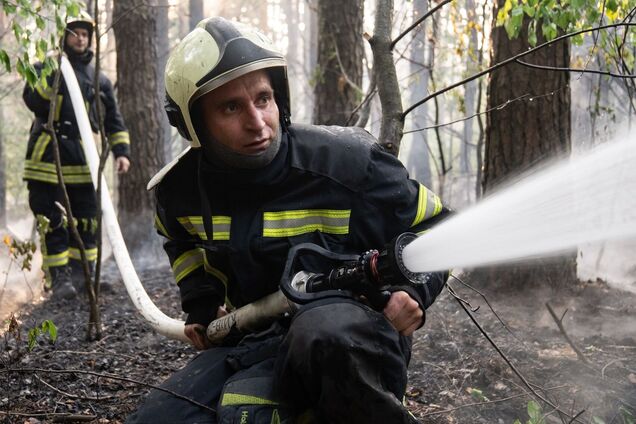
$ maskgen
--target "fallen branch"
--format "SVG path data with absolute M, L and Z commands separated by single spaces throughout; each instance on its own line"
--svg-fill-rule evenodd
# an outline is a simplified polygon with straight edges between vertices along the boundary
M 579 359 L 587 365 L 590 365 L 589 362 L 578 348 L 570 338 L 567 333 L 563 325 L 562 321 L 564 317 L 567 312 L 567 308 L 559 320 L 548 302 L 545 303 L 545 304 L 550 314 L 554 320 L 565 339 L 572 348 L 576 354 Z

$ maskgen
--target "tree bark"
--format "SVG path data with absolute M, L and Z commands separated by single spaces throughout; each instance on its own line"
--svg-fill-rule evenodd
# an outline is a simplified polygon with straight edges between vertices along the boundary
M 428 91 L 429 76 L 430 72 L 425 63 L 426 39 L 426 20 L 414 30 L 413 40 L 411 44 L 411 53 L 410 74 L 413 80 L 410 86 L 410 98 L 409 103 L 413 104 L 422 98 Z M 432 182 L 430 164 L 430 155 L 428 145 L 428 130 L 412 133 L 409 152 L 405 162 L 411 176 L 426 186 L 432 189 Z M 411 113 L 411 126 L 414 129 L 427 127 L 427 104 L 425 103 Z M 428 12 L 428 0 L 414 0 L 412 20 L 416 20 Z
M 117 66 L 119 103 L 122 114 L 130 132 L 131 146 L 131 167 L 128 173 L 120 176 L 119 193 L 119 215 L 125 240 L 134 258 L 138 259 L 145 253 L 157 251 L 159 241 L 154 230 L 154 198 L 152 193 L 146 190 L 146 185 L 149 180 L 164 164 L 164 145 L 168 142 L 167 131 L 168 123 L 163 107 L 163 64 L 166 60 L 167 34 L 167 9 L 165 0 L 115 0 L 113 13 L 114 29 L 117 40 Z
M 361 90 L 363 70 L 363 60 L 364 54 L 362 33 L 363 13 L 363 0 L 352 0 L 344 2 L 340 0 L 319 0 L 318 5 L 318 64 L 315 87 L 314 122 L 318 124 L 333 125 L 345 125 L 354 108 L 359 104 L 362 94 Z
M 488 193 L 500 184 L 522 173 L 543 160 L 569 155 L 571 148 L 570 99 L 569 74 L 565 72 L 538 70 L 512 63 L 491 73 L 488 91 L 488 111 L 486 134 L 486 145 L 483 184 L 484 193 Z M 576 255 L 572 254 L 539 266 L 512 266 L 493 273 L 491 277 L 517 287 L 523 287 L 550 283 L 560 285 L 576 281 Z M 528 49 L 526 22 L 518 39 L 510 40 L 503 27 L 494 27 L 491 34 L 492 44 L 492 54 L 491 63 L 497 63 Z M 546 66 L 569 67 L 569 40 L 565 41 L 540 50 L 524 59 L 528 62 Z M 513 102 L 501 109 L 497 107 L 524 94 L 533 98 Z M 505 0 L 498 0 L 498 5 L 502 6 Z M 492 15 L 497 16 L 497 5 Z M 545 41 L 539 36 L 538 44 Z

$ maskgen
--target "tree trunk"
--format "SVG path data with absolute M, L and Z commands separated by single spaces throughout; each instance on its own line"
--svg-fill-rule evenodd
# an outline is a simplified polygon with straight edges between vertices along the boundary
M 0 228 L 6 228 L 7 223 L 6 210 L 6 177 L 4 151 L 4 141 L 3 132 L 0 127 Z M 0 122 L 5 122 L 4 120 L 2 107 L 0 104 Z
M 318 70 L 316 74 L 314 116 L 314 122 L 318 124 L 335 125 L 344 125 L 354 109 L 360 101 L 362 93 L 360 89 L 362 83 L 364 50 L 362 33 L 363 13 L 363 0 L 352 0 L 344 2 L 340 0 L 319 0 L 318 5 Z
M 203 0 L 189 0 L 189 23 L 190 31 L 192 31 L 200 21 L 204 19 L 204 9 Z
M 164 162 L 164 146 L 167 142 L 167 119 L 163 109 L 163 72 L 167 43 L 167 9 L 165 0 L 116 0 L 114 4 L 114 28 L 117 41 L 117 66 L 119 102 L 122 114 L 130 132 L 131 146 L 131 167 L 128 173 L 120 176 L 119 193 L 119 215 L 125 240 L 133 256 L 137 259 L 158 247 L 159 241 L 153 228 L 155 207 L 153 194 L 145 189 L 150 178 L 161 168 Z
M 471 27 L 469 34 L 468 56 L 466 66 L 467 75 L 472 75 L 478 71 L 477 63 L 478 53 L 477 15 L 476 5 L 474 0 L 466 0 L 467 21 L 475 23 Z M 460 171 L 465 177 L 467 182 L 471 171 L 471 162 L 473 139 L 473 131 L 474 119 L 468 119 L 464 121 L 463 136 L 463 140 L 460 157 Z M 464 94 L 465 116 L 468 117 L 475 115 L 477 91 L 479 80 L 474 80 L 464 85 Z M 466 193 L 471 191 L 467 184 Z
M 543 160 L 568 155 L 571 148 L 570 101 L 569 74 L 565 72 L 538 70 L 512 63 L 491 73 L 488 91 L 488 108 L 490 112 L 487 119 L 485 163 L 483 178 L 484 193 L 490 192 L 498 185 L 515 177 Z M 576 255 L 572 254 L 539 266 L 518 266 L 508 267 L 490 275 L 509 286 L 522 287 L 549 283 L 560 285 L 576 281 Z M 491 34 L 492 44 L 492 64 L 497 63 L 530 48 L 527 39 L 527 24 L 517 39 L 510 40 L 503 27 L 494 27 Z M 545 66 L 569 67 L 569 42 L 566 40 L 527 56 L 524 61 Z M 513 102 L 501 109 L 496 108 L 508 101 L 524 95 L 529 95 L 533 98 Z M 497 17 L 497 5 L 492 15 Z M 498 0 L 499 6 L 503 5 L 504 0 Z M 545 41 L 539 36 L 538 44 Z
M 410 75 L 414 78 L 410 86 L 410 104 L 414 104 L 428 94 L 429 72 L 425 64 L 426 36 L 426 20 L 415 29 L 411 49 Z M 423 130 L 412 134 L 409 152 L 405 162 L 411 176 L 426 186 L 432 189 L 432 184 L 430 164 L 430 155 L 428 145 L 428 130 Z M 427 127 L 427 104 L 425 103 L 411 113 L 411 128 L 416 129 Z M 412 18 L 413 22 L 428 12 L 428 0 L 414 0 Z

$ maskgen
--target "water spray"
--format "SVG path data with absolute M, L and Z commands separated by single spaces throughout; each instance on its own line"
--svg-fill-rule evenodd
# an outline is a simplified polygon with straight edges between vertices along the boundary
M 102 175 L 102 189 L 101 193 L 102 217 L 104 229 L 112 248 L 113 254 L 129 296 L 137 309 L 157 332 L 171 338 L 188 342 L 189 340 L 184 333 L 184 322 L 169 317 L 159 310 L 146 293 L 135 270 L 121 232 L 105 179 Z M 97 188 L 99 159 L 83 98 L 74 71 L 67 58 L 62 54 L 61 70 L 70 94 L 73 108 L 79 129 L 86 159 L 90 169 L 93 184 Z
M 627 137 L 623 140 L 608 143 L 563 163 L 557 164 L 501 191 L 436 226 L 412 243 L 405 247 L 403 257 L 406 268 L 414 272 L 430 272 L 435 270 L 509 263 L 541 257 L 555 256 L 588 242 L 625 239 L 636 237 L 636 152 L 635 136 Z

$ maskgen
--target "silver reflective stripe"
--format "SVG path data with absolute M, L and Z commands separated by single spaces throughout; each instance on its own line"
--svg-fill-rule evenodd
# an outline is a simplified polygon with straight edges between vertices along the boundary
M 177 218 L 178 222 L 185 228 L 188 233 L 201 239 L 202 240 L 207 240 L 207 234 L 206 234 L 202 216 L 186 216 Z M 213 236 L 213 240 L 229 240 L 230 236 L 231 217 L 227 216 L 212 216 Z
M 200 248 L 187 251 L 182 254 L 173 262 L 172 267 L 176 282 L 179 283 L 184 278 L 204 264 L 204 251 Z
M 438 196 L 421 184 L 419 186 L 417 213 L 410 227 L 412 227 L 418 224 L 439 214 L 442 210 L 442 202 Z
M 351 210 L 309 209 L 311 210 L 297 210 L 273 212 L 265 212 L 263 216 L 263 237 L 288 237 L 316 231 L 333 234 L 348 234 Z

